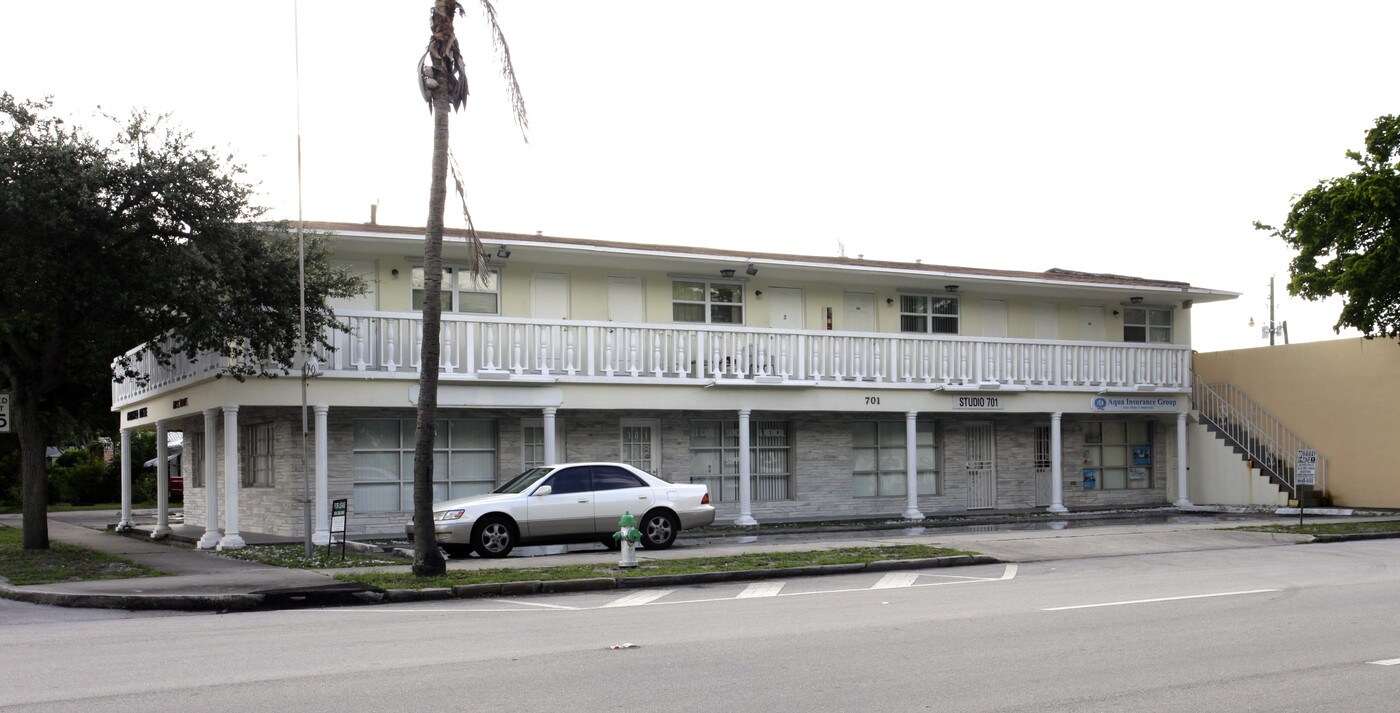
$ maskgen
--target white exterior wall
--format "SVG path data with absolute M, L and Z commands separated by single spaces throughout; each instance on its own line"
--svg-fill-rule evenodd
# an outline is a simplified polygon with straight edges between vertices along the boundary
M 1288 505 L 1289 496 L 1259 470 L 1251 467 L 1245 459 L 1203 425 L 1192 424 L 1188 426 L 1188 440 L 1196 446 L 1190 450 L 1190 467 L 1188 476 L 1191 502 L 1197 505 L 1230 505 L 1284 507 Z

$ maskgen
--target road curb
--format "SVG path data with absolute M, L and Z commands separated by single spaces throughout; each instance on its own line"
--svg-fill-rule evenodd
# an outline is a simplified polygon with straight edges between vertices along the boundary
M 195 594 L 187 595 L 91 594 L 60 592 L 22 588 L 6 584 L 0 584 L 0 597 L 36 604 L 74 608 L 120 609 L 137 611 L 152 610 L 197 611 L 249 611 L 262 607 L 267 599 L 261 594 Z
M 1344 534 L 1314 535 L 1308 543 L 1329 543 L 1353 541 L 1392 539 L 1400 538 L 1400 532 L 1388 532 L 1384 533 L 1366 533 Z

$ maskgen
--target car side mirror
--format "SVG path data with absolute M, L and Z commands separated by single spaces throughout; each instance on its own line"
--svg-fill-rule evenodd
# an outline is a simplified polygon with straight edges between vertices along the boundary
M 532 496 L 544 496 L 552 494 L 552 485 L 543 485 L 535 490 Z

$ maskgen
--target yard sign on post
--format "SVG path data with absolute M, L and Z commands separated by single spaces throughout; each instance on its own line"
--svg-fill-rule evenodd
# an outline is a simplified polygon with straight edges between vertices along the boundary
M 342 559 L 344 559 L 346 544 L 345 530 L 348 507 L 348 499 L 337 499 L 332 501 L 330 529 L 330 537 L 327 543 L 328 557 L 331 545 L 335 542 L 335 533 L 340 533 L 340 540 L 342 547 Z
M 0 393 L 0 433 L 11 433 L 11 427 L 9 407 L 10 399 L 10 394 L 6 393 Z
M 1301 526 L 1303 518 L 1303 503 L 1301 491 L 1302 486 L 1315 486 L 1318 451 L 1314 449 L 1299 449 L 1296 454 L 1295 473 L 1295 488 L 1299 489 L 1297 496 L 1299 500 L 1300 520 Z

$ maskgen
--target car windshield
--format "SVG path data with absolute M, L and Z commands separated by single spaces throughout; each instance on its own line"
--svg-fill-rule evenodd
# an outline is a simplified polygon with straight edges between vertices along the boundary
M 522 473 L 493 491 L 495 493 L 521 493 L 541 478 L 552 471 L 552 468 L 542 467 L 532 468 Z

